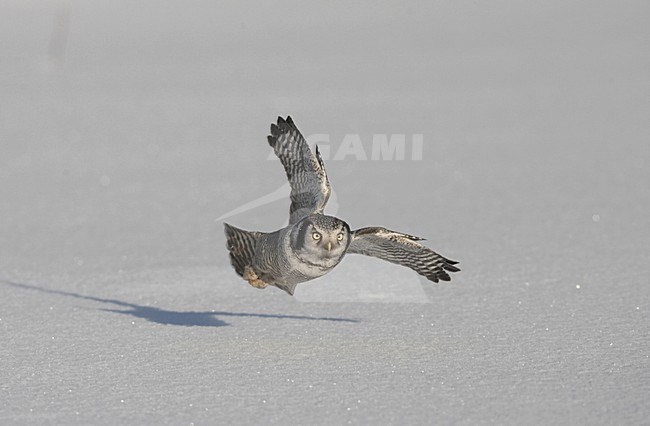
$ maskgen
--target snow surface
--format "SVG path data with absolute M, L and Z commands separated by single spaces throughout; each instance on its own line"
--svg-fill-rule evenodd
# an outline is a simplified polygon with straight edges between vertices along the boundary
M 10 0 L 0 6 L 0 424 L 481 424 L 642 424 L 650 419 L 650 267 L 650 119 L 650 8 L 646 2 L 438 3 L 420 7 L 385 3 L 312 5 L 284 2 L 273 5 L 196 2 L 37 2 Z M 434 285 L 403 268 L 350 255 L 333 273 L 298 288 L 293 298 L 274 288 L 257 291 L 238 278 L 228 264 L 220 216 L 282 187 L 285 177 L 277 161 L 268 161 L 267 126 L 278 115 L 290 114 L 311 140 L 329 136 L 329 150 L 334 153 L 347 135 L 355 134 L 370 153 L 374 134 L 424 135 L 423 160 L 363 161 L 351 156 L 325 163 L 338 199 L 336 213 L 354 227 L 379 225 L 425 237 L 432 248 L 462 263 L 452 282 Z M 287 219 L 287 199 L 229 217 L 228 222 L 245 229 L 275 230 Z

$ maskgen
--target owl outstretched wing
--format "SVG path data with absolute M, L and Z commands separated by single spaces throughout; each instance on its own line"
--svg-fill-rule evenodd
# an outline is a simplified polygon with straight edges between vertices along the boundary
M 271 124 L 271 134 L 266 138 L 283 165 L 287 175 L 291 188 L 290 224 L 296 223 L 302 218 L 314 213 L 322 213 L 330 195 L 330 186 L 321 156 L 317 146 L 315 156 L 295 125 L 291 117 L 287 116 L 286 120 L 281 117 L 277 118 L 277 124 Z
M 352 232 L 351 241 L 347 253 L 357 253 L 375 257 L 410 268 L 419 274 L 434 282 L 443 281 L 450 281 L 450 277 L 447 272 L 459 272 L 459 268 L 455 266 L 458 262 L 450 260 L 440 255 L 418 242 L 423 239 L 418 237 L 393 231 L 379 227 L 366 227 Z

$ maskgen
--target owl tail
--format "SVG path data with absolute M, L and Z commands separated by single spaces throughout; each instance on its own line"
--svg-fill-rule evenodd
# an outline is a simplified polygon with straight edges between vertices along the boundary
M 246 266 L 252 266 L 258 239 L 264 233 L 246 231 L 224 223 L 225 233 L 227 240 L 227 247 L 230 253 L 230 257 L 231 263 L 238 275 L 243 277 L 244 271 Z

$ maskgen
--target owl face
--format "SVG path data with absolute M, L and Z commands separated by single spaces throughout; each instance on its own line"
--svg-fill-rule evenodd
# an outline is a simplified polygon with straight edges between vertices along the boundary
M 349 243 L 350 235 L 349 226 L 343 221 L 332 216 L 316 215 L 310 215 L 302 220 L 296 228 L 294 247 L 304 255 L 307 255 L 308 260 L 316 261 L 318 259 L 337 259 L 344 255 Z

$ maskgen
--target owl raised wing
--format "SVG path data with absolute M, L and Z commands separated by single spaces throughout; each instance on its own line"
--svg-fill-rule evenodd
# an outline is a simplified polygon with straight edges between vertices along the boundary
M 269 145 L 273 148 L 275 153 L 280 160 L 286 172 L 291 188 L 290 224 L 294 224 L 304 217 L 314 213 L 322 214 L 331 192 L 329 183 L 323 162 L 317 147 L 314 155 L 303 137 L 295 125 L 291 117 L 287 116 L 286 120 L 281 117 L 277 118 L 277 124 L 271 124 L 271 134 L 267 137 Z

